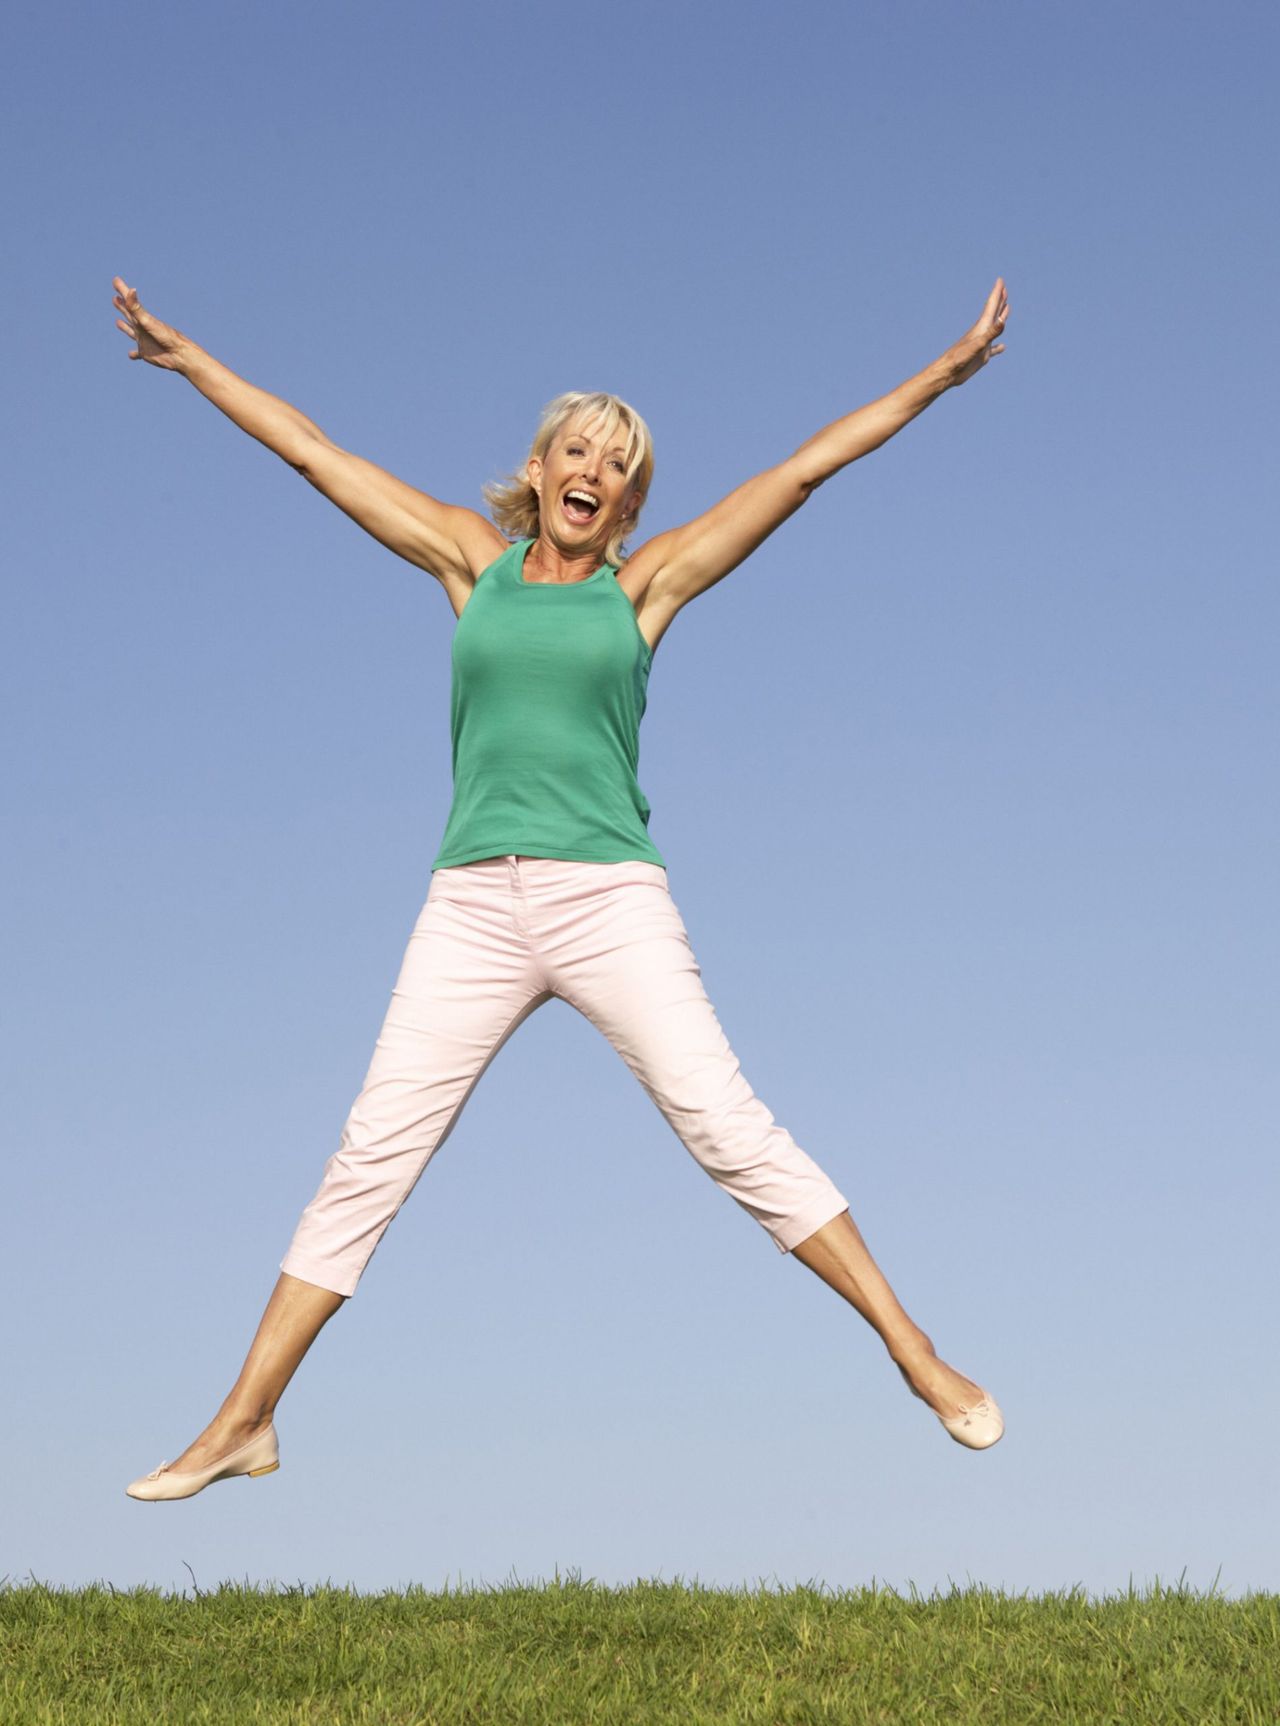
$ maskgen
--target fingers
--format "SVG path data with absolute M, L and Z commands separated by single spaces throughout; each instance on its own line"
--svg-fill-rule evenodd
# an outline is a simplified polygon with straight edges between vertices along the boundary
M 998 278 L 984 310 L 984 317 L 988 323 L 991 338 L 1002 333 L 1009 314 L 1009 303 L 1003 278 Z M 990 350 L 994 353 L 1004 351 L 1004 343 Z
M 113 302 L 126 316 L 116 319 L 116 326 L 136 343 L 140 343 L 139 333 L 141 308 L 138 304 L 136 291 L 128 286 L 120 276 L 112 277 L 113 285 L 117 291 L 113 296 Z M 126 356 L 132 361 L 142 358 L 139 344 Z
M 117 327 L 137 344 L 127 357 L 132 361 L 141 359 L 141 333 L 149 316 L 139 303 L 136 290 L 128 286 L 118 275 L 112 279 L 117 292 L 113 296 L 113 302 L 125 316 L 116 320 Z
M 970 339 L 984 346 L 1003 332 L 1004 324 L 1008 317 L 1009 307 L 1006 288 L 1002 277 L 998 277 L 990 293 L 977 322 L 970 332 Z
M 140 314 L 146 315 L 138 300 L 136 289 L 131 288 L 118 276 L 112 279 L 117 291 L 113 298 L 113 303 L 128 317 L 137 321 Z

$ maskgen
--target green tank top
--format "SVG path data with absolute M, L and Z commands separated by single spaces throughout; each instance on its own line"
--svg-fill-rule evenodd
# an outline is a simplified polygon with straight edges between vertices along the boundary
M 650 806 L 638 784 L 639 726 L 645 710 L 652 651 L 640 631 L 633 605 L 616 580 L 616 566 L 605 564 L 587 579 L 567 584 L 528 583 L 522 571 L 532 539 L 518 540 L 478 577 L 453 635 L 451 710 L 453 800 L 434 869 L 510 854 L 601 862 L 640 860 L 666 865 L 647 833 Z

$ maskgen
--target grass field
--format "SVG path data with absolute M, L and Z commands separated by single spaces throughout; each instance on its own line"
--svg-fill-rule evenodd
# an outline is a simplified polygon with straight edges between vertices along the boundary
M 497 1723 L 657 1723 L 908 1723 L 1114 1722 L 1132 1726 L 1218 1722 L 1280 1723 L 1280 1595 L 1254 1594 L 1237 1601 L 1160 1586 L 1091 1602 L 1082 1591 L 1022 1597 L 972 1587 L 924 1597 L 883 1588 L 732 1591 L 652 1581 L 612 1590 L 574 1577 L 545 1584 L 365 1595 L 330 1587 L 269 1590 L 229 1585 L 191 1596 L 101 1586 L 72 1591 L 31 1584 L 0 1586 L 0 1720 L 7 1726 L 154 1726 L 158 1723 L 446 1723 L 457 1726 Z

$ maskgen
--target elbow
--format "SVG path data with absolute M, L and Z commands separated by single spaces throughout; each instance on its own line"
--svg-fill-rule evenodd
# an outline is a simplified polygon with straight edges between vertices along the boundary
M 288 443 L 276 448 L 275 452 L 286 465 L 305 478 L 310 479 L 311 473 L 308 463 L 307 443 L 291 440 Z
M 794 507 L 802 505 L 811 493 L 829 476 L 813 458 L 812 452 L 803 446 L 782 464 L 778 471 L 795 500 Z
M 330 441 L 321 437 L 307 436 L 280 453 L 289 466 L 312 484 L 316 484 L 318 471 L 317 458 L 322 450 L 334 451 L 338 448 Z

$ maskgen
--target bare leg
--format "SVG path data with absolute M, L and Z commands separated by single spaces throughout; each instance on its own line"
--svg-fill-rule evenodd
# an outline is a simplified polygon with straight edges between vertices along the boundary
M 346 1297 L 282 1273 L 268 1302 L 253 1343 L 236 1382 L 211 1424 L 170 1466 L 176 1472 L 193 1472 L 206 1468 L 268 1427 L 279 1399 L 317 1334 Z
M 910 1319 L 872 1257 L 850 1213 L 846 1210 L 793 1249 L 791 1253 L 848 1301 L 880 1335 L 907 1383 L 936 1411 L 950 1419 L 959 1413 L 961 1402 L 973 1406 L 982 1388 L 938 1359 L 931 1339 Z

